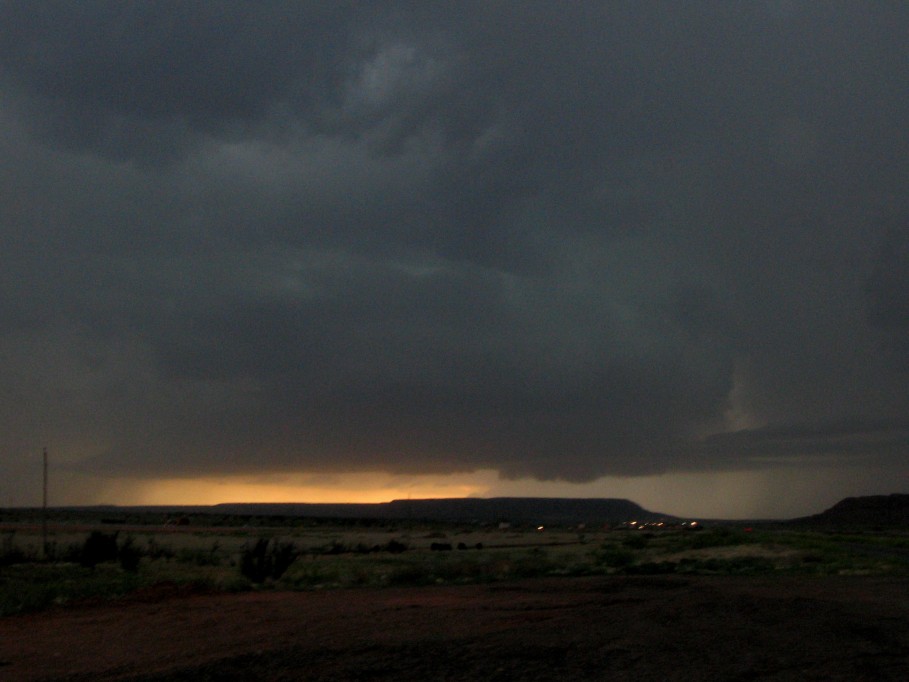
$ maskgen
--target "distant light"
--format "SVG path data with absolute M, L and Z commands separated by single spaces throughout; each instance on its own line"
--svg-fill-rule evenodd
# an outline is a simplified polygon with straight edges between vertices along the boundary
M 543 531 L 544 529 L 544 525 L 543 527 L 542 525 L 537 527 L 537 531 Z

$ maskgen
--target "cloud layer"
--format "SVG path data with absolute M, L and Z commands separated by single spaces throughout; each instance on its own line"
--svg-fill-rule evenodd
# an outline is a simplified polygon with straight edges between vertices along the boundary
M 35 0 L 0 6 L 0 145 L 0 445 L 11 454 L 49 443 L 84 472 L 140 476 L 293 471 L 461 472 L 492 468 L 506 476 L 585 481 L 604 475 L 754 468 L 803 462 L 896 463 L 909 455 L 909 198 L 909 151 L 906 140 L 909 8 L 881 3 L 538 3 L 42 2 Z

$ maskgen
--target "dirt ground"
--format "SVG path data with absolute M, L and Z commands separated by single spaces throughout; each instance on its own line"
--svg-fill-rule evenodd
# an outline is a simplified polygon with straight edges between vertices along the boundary
M 0 680 L 662 680 L 909 680 L 909 579 L 858 577 L 815 578 L 691 577 L 666 576 L 543 579 L 478 586 L 448 586 L 290 593 L 182 594 L 164 587 L 114 603 L 95 603 L 0 619 Z

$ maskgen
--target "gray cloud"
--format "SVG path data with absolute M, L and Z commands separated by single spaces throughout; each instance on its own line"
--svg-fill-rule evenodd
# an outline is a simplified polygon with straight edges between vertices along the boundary
M 82 470 L 123 474 L 320 470 L 461 471 L 492 467 L 506 476 L 589 480 L 600 475 L 749 467 L 822 458 L 905 457 L 907 314 L 906 93 L 908 10 L 876 3 L 553 4 L 549 3 L 246 3 L 8 2 L 1 8 L 0 74 L 0 118 L 8 134 L 0 144 L 0 337 L 4 448 L 17 451 L 48 439 Z

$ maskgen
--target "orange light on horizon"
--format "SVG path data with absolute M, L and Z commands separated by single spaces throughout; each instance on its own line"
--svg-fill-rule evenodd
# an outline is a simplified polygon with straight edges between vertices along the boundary
M 62 506 L 106 504 L 127 506 L 142 505 L 206 505 L 249 502 L 268 503 L 377 503 L 400 499 L 460 497 L 599 497 L 629 499 L 648 509 L 689 518 L 791 518 L 813 512 L 809 503 L 819 507 L 838 491 L 845 497 L 865 470 L 854 469 L 838 477 L 824 469 L 788 470 L 776 472 L 748 471 L 664 474 L 639 477 L 605 477 L 585 483 L 517 478 L 500 478 L 497 471 L 489 469 L 449 474 L 396 474 L 378 471 L 346 474 L 306 473 L 256 473 L 144 479 L 140 477 L 78 473 L 61 468 L 51 479 L 51 505 Z M 23 488 L 20 499 L 7 494 L 8 506 L 33 506 L 40 503 L 40 487 Z M 802 494 L 792 506 L 780 507 L 778 490 L 792 490 L 795 485 Z
M 125 505 L 213 505 L 223 503 L 377 503 L 410 498 L 470 497 L 484 494 L 489 488 L 475 476 L 399 476 L 373 473 L 372 474 L 234 476 L 121 481 L 117 486 L 106 489 L 102 503 Z

